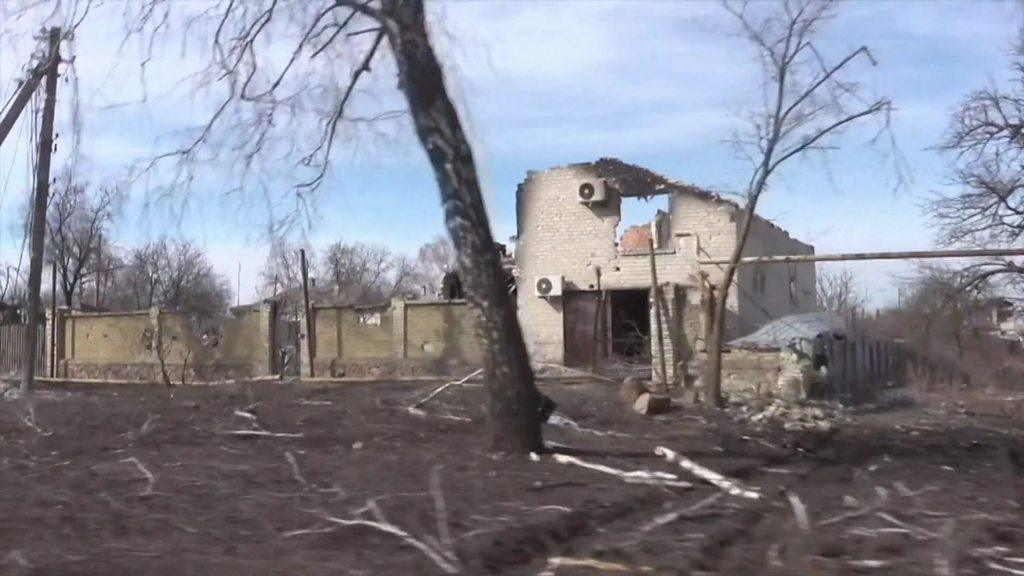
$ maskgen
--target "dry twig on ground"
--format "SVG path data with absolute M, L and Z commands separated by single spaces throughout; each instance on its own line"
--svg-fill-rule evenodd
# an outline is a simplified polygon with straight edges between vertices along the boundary
M 375 521 L 363 519 L 348 519 L 340 518 L 324 513 L 317 513 L 323 520 L 342 527 L 350 527 L 357 526 L 369 528 L 392 535 L 420 551 L 437 565 L 444 572 L 448 574 L 457 574 L 461 572 L 458 561 L 453 552 L 442 550 L 420 539 L 414 537 L 406 531 L 389 522 L 372 498 L 361 511 L 370 511 L 376 519 Z M 282 533 L 282 538 L 289 538 L 301 535 L 323 533 L 332 531 L 337 527 L 324 527 L 296 530 Z
M 139 496 L 147 496 L 153 494 L 153 488 L 156 478 L 136 457 L 131 457 L 121 460 L 121 462 L 133 463 L 148 482 L 146 489 L 139 493 Z
M 225 431 L 221 433 L 223 434 L 240 437 L 271 437 L 294 438 L 304 437 L 302 433 L 275 433 L 263 430 L 235 430 L 231 431 Z
M 450 381 L 437 388 L 415 403 L 407 408 L 407 410 L 412 411 L 417 409 L 449 387 L 465 385 L 469 380 L 479 375 L 483 372 L 483 369 L 479 369 L 458 380 Z
M 739 483 L 703 466 L 668 448 L 659 446 L 655 449 L 655 453 L 671 462 L 676 462 L 681 467 L 703 480 L 720 488 L 730 495 L 753 499 L 757 499 L 762 496 L 759 492 L 741 487 Z
M 553 458 L 555 462 L 562 464 L 570 464 L 619 477 L 628 483 L 666 486 L 680 488 L 692 488 L 692 483 L 682 481 L 674 474 L 656 471 L 637 470 L 633 471 L 626 471 L 599 464 L 590 463 L 576 457 L 562 454 L 554 454 Z

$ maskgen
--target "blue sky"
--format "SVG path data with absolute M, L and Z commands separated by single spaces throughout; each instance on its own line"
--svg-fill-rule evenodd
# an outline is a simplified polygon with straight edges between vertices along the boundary
M 759 73 L 754 53 L 717 2 L 448 2 L 430 5 L 437 45 L 448 64 L 449 81 L 473 137 L 496 237 L 506 239 L 514 233 L 514 191 L 526 171 L 611 155 L 707 188 L 725 192 L 740 190 L 750 171 L 725 142 L 742 123 L 743 113 L 760 102 Z M 1020 4 L 1009 2 L 845 2 L 821 38 L 825 54 L 839 55 L 866 43 L 879 65 L 855 71 L 867 95 L 887 95 L 894 103 L 893 131 L 913 180 L 897 192 L 891 164 L 867 143 L 868 131 L 852 132 L 825 167 L 819 159 L 797 161 L 785 167 L 766 197 L 760 212 L 823 252 L 932 248 L 933 234 L 919 208 L 928 195 L 945 185 L 944 159 L 931 149 L 941 138 L 950 110 L 972 89 L 1006 81 L 1010 49 L 1024 18 Z M 82 173 L 95 182 L 121 178 L 133 161 L 164 151 L 176 142 L 174 132 L 195 123 L 210 106 L 212 95 L 193 91 L 179 80 L 201 62 L 201 55 L 162 46 L 162 56 L 149 64 L 148 101 L 140 105 L 139 49 L 132 44 L 120 52 L 120 2 L 95 8 L 81 26 L 74 46 L 80 93 Z M 380 127 L 381 135 L 346 139 L 335 149 L 333 169 L 320 195 L 306 234 L 315 245 L 339 238 L 376 242 L 409 253 L 443 229 L 432 173 L 405 120 Z M 225 170 L 209 167 L 200 171 L 184 217 L 160 203 L 143 183 L 137 183 L 115 229 L 115 240 L 126 247 L 164 234 L 189 236 L 206 247 L 219 271 L 233 280 L 242 263 L 242 301 L 254 297 L 256 276 L 267 250 L 262 243 L 267 207 L 258 194 L 225 198 L 221 192 L 234 186 Z M 12 137 L 0 152 L 0 187 L 9 176 L 11 183 L 0 200 L 0 261 L 17 261 L 21 233 L 14 233 L 15 214 L 26 199 L 25 138 L 17 145 Z M 33 45 L 28 35 L 41 21 L 30 19 L 2 25 L 10 34 L 0 40 L 0 95 L 5 101 Z M 896 298 L 893 277 L 909 271 L 905 263 L 858 263 L 851 266 L 878 306 Z M 391 67 L 378 66 L 366 91 L 382 106 L 399 105 Z M 58 131 L 71 135 L 71 114 L 65 97 L 58 115 Z M 264 167 L 271 175 L 289 171 L 290 163 Z M 67 160 L 69 145 L 58 148 L 57 165 Z M 70 84 L 61 84 L 61 95 L 71 95 Z

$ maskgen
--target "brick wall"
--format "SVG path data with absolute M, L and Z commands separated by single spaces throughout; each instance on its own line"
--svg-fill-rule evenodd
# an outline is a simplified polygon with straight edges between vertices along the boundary
M 419 302 L 411 301 L 406 303 L 405 336 L 405 358 L 414 360 L 433 359 L 446 359 L 474 365 L 482 363 L 482 348 L 476 333 L 474 316 L 470 308 L 464 303 L 430 302 Z
M 649 253 L 627 253 L 616 246 L 622 196 L 666 192 L 634 179 L 624 183 L 599 172 L 602 168 L 593 164 L 581 164 L 530 173 L 517 190 L 518 243 L 517 248 L 519 318 L 533 362 L 564 363 L 564 335 L 562 299 L 535 297 L 534 285 L 541 276 L 562 276 L 566 290 L 596 290 L 596 269 L 600 268 L 602 289 L 650 288 L 651 280 Z M 736 245 L 738 229 L 733 205 L 681 184 L 670 197 L 669 241 L 656 251 L 659 284 L 665 286 L 667 297 L 679 299 L 671 304 L 676 315 L 666 320 L 665 330 L 675 330 L 673 341 L 682 344 L 665 354 L 678 363 L 688 352 L 702 348 L 703 329 L 700 319 L 700 272 L 707 273 L 709 281 L 717 285 L 724 275 L 723 267 L 697 266 L 697 259 L 728 258 Z M 784 265 L 772 272 L 766 309 L 774 315 L 813 309 L 814 265 L 797 265 L 795 283 L 799 298 L 790 302 L 788 269 Z M 738 337 L 764 321 L 766 316 L 737 294 L 752 291 L 750 273 L 743 272 L 736 279 L 742 290 L 731 289 L 728 299 L 727 338 Z M 784 232 L 758 218 L 753 228 L 747 254 L 770 253 L 775 254 L 812 253 L 814 248 L 792 239 Z M 579 183 L 603 179 L 608 185 L 608 201 L 590 206 L 577 201 Z M 656 332 L 652 323 L 652 347 Z
M 483 362 L 482 351 L 476 332 L 473 313 L 464 301 L 415 301 L 395 300 L 388 305 L 374 308 L 326 307 L 315 309 L 315 344 L 314 373 L 318 376 L 345 376 L 377 378 L 455 373 L 467 366 L 478 366 Z
M 737 336 L 751 333 L 766 322 L 786 315 L 810 312 L 817 310 L 815 286 L 815 262 L 789 264 L 758 264 L 741 266 L 737 273 L 737 284 L 739 288 Z M 761 219 L 757 219 L 752 225 L 750 235 L 744 250 L 744 256 L 804 254 L 814 254 L 814 248 L 791 237 L 785 231 Z
M 564 359 L 564 342 L 561 299 L 547 299 L 535 297 L 534 286 L 539 276 L 562 275 L 567 290 L 596 290 L 598 266 L 601 271 L 601 284 L 604 289 L 650 288 L 651 282 L 649 255 L 645 253 L 620 253 L 616 243 L 621 199 L 612 188 L 607 203 L 590 206 L 577 202 L 577 188 L 582 181 L 599 179 L 599 175 L 590 167 L 583 165 L 530 173 L 517 192 L 519 232 L 516 254 L 519 276 L 518 294 L 519 316 L 529 352 L 534 362 L 562 363 Z M 674 241 L 656 252 L 659 281 L 672 284 L 695 284 L 696 267 L 691 253 L 686 255 L 680 242 Z
M 268 375 L 273 372 L 272 304 L 267 303 L 261 307 L 246 310 L 225 320 L 204 344 L 200 334 L 196 333 L 193 321 L 187 314 L 154 310 L 116 313 L 85 313 L 62 310 L 58 315 L 58 375 L 70 378 L 89 378 L 123 380 L 159 380 L 160 357 L 157 352 L 157 333 L 162 344 L 164 364 L 175 381 L 180 380 L 183 371 L 187 380 L 207 380 Z
M 779 351 L 732 350 L 725 353 L 722 358 L 722 392 L 730 396 L 737 397 L 769 396 L 776 395 L 780 374 L 782 370 L 782 362 Z
M 392 354 L 393 323 L 391 310 L 389 306 L 360 308 L 342 307 L 315 308 L 316 356 L 320 358 L 369 359 L 390 358 Z

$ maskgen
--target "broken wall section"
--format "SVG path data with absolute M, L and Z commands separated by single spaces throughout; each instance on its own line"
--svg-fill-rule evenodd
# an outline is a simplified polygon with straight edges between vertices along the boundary
M 71 379 L 95 379 L 121 381 L 162 382 L 165 371 L 173 383 L 248 378 L 271 375 L 274 370 L 273 303 L 266 303 L 258 307 L 246 308 L 219 322 L 201 322 L 190 314 L 153 309 L 144 311 L 105 313 L 91 313 L 57 310 L 56 376 Z
M 468 368 L 483 364 L 483 349 L 476 331 L 475 315 L 464 300 L 438 301 L 417 301 L 395 300 L 388 304 L 372 307 L 318 307 L 314 309 L 315 336 L 313 369 L 316 377 L 338 377 L 375 378 L 458 374 Z

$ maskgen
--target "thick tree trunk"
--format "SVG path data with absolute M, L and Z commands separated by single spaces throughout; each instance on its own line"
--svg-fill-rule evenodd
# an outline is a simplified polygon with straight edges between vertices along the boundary
M 541 425 L 541 396 L 535 385 L 525 345 L 510 295 L 506 288 L 500 260 L 492 237 L 471 149 L 455 109 L 447 95 L 442 70 L 430 43 L 426 28 L 422 0 L 385 0 L 383 24 L 397 64 L 400 87 L 406 96 L 418 135 L 435 172 L 445 213 L 445 223 L 452 240 L 469 302 L 479 315 L 478 330 L 485 347 L 485 364 L 490 396 L 489 418 L 492 449 L 502 452 L 523 453 L 542 450 Z
M 743 219 L 735 247 L 730 258 L 730 263 L 726 266 L 721 284 L 715 292 L 711 333 L 707 346 L 708 361 L 705 372 L 705 395 L 717 407 L 721 407 L 725 404 L 721 391 L 721 381 L 722 373 L 721 366 L 725 335 L 729 293 L 736 274 L 738 264 L 748 239 L 755 208 L 764 187 L 764 178 L 760 178 L 753 192 L 749 197 L 748 203 L 741 213 Z
M 721 391 L 721 365 L 724 342 L 728 292 L 734 277 L 736 269 L 735 265 L 729 265 L 726 269 L 723 281 L 716 291 L 718 296 L 713 299 L 711 309 L 712 318 L 710 332 L 707 344 L 707 363 L 705 373 L 705 392 L 707 399 L 717 407 L 722 407 L 724 403 Z

